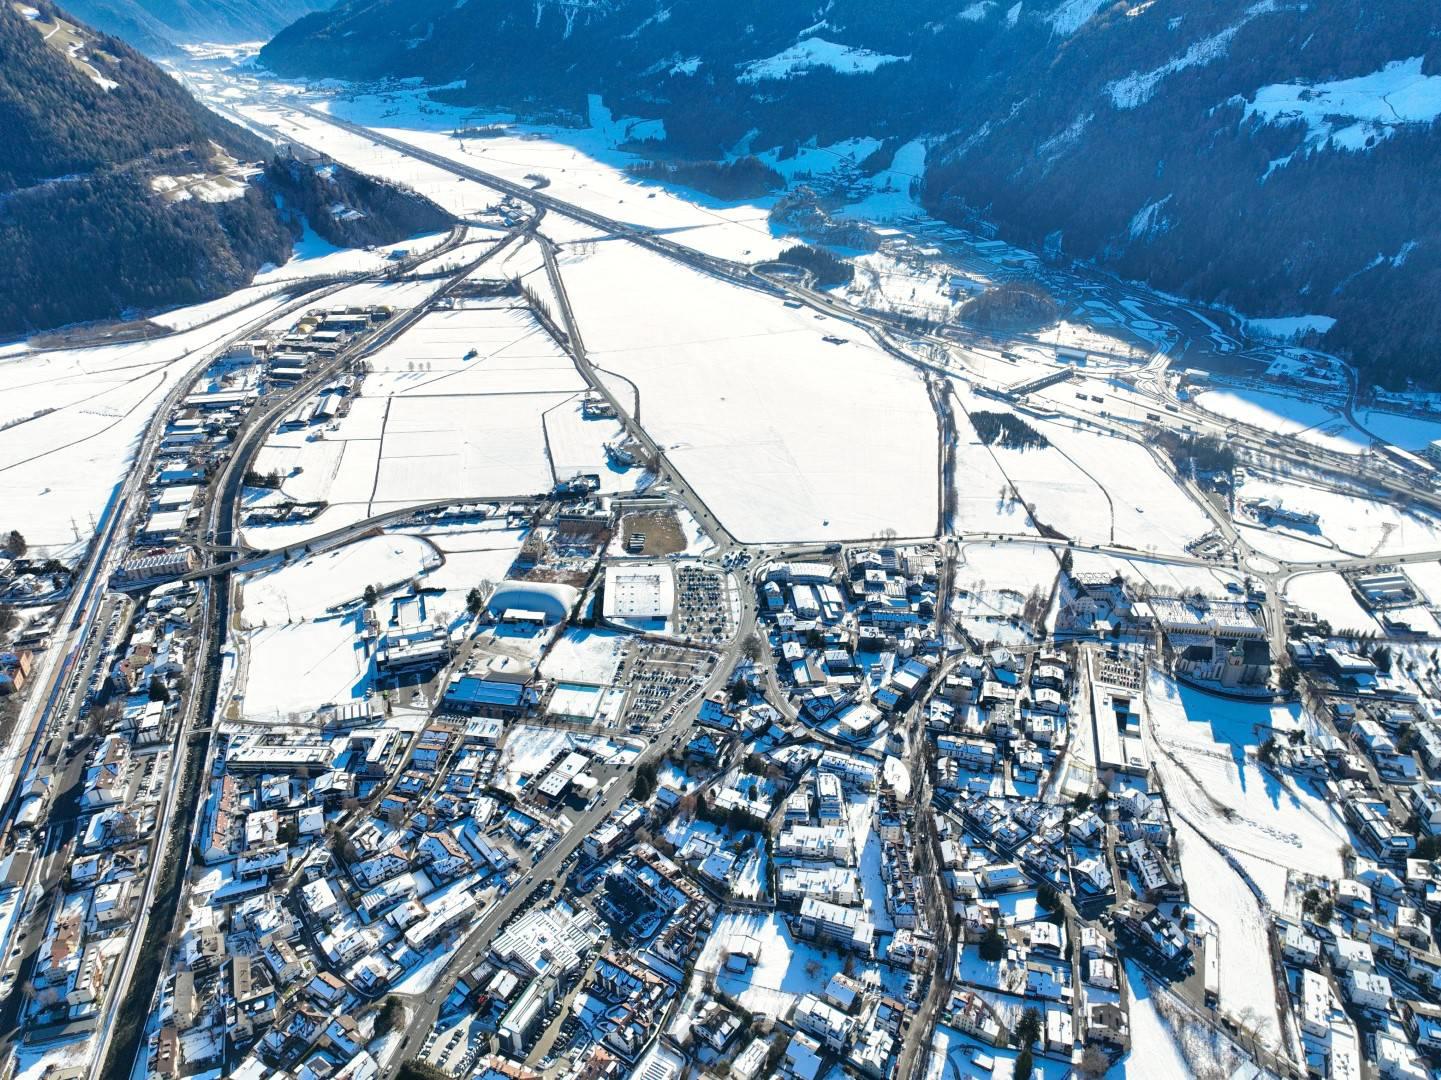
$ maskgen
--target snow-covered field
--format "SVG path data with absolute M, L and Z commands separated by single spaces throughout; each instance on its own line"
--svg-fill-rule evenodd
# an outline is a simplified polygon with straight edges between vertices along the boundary
M 1421 591 L 1427 599 L 1434 603 L 1441 603 L 1441 562 L 1427 562 L 1406 564 L 1403 571 Z
M 889 527 L 902 536 L 932 535 L 936 526 L 936 423 L 921 380 L 914 370 L 884 354 L 853 326 L 781 305 L 776 299 L 708 278 L 633 245 L 613 241 L 562 257 L 562 272 L 593 363 L 631 379 L 639 387 L 640 415 L 647 429 L 717 517 L 737 536 L 747 541 L 844 539 L 872 536 Z M 847 339 L 840 345 L 822 340 L 827 334 Z
M 246 642 L 247 660 L 242 715 L 249 719 L 274 721 L 300 717 L 326 703 L 342 704 L 368 695 L 373 666 L 358 635 L 356 618 L 275 625 L 250 632 Z
M 1299 707 L 1239 702 L 1207 695 L 1154 672 L 1147 685 L 1148 730 L 1155 747 L 1154 761 L 1174 810 L 1203 830 L 1208 839 L 1233 851 L 1291 870 L 1333 877 L 1341 876 L 1341 847 L 1351 841 L 1343 821 L 1327 802 L 1296 779 L 1282 778 L 1261 766 L 1254 752 L 1269 735 L 1310 728 Z
M 558 637 L 539 669 L 539 674 L 554 681 L 592 685 L 610 685 L 615 682 L 618 664 L 625 654 L 628 636 L 614 631 L 569 628 Z
M 1059 569 L 1058 558 L 1049 546 L 1012 543 L 975 543 L 964 544 L 954 572 L 954 585 L 968 594 L 956 601 L 957 613 L 969 633 L 979 641 L 1015 645 L 1032 641 L 1024 626 L 1012 626 L 1009 618 L 1022 614 L 1027 598 L 1034 592 L 1048 598 Z
M 1252 499 L 1276 499 L 1287 509 L 1316 513 L 1319 520 L 1315 526 L 1271 524 L 1263 528 L 1244 516 L 1240 518 L 1247 540 L 1259 550 L 1279 558 L 1326 560 L 1340 554 L 1360 557 L 1441 549 L 1441 520 L 1415 509 L 1400 509 L 1387 502 L 1339 493 L 1295 480 L 1261 477 L 1250 473 L 1237 487 L 1236 498 L 1238 505 Z
M 1406 451 L 1417 452 L 1424 450 L 1435 440 L 1441 439 L 1441 422 L 1433 419 L 1379 410 L 1365 410 L 1358 414 L 1359 422 L 1371 433 Z
M 531 495 L 581 471 L 598 473 L 607 492 L 632 487 L 639 471 L 617 469 L 608 464 L 604 446 L 622 433 L 617 420 L 586 420 L 579 413 L 586 386 L 573 364 L 523 305 L 499 301 L 427 313 L 407 332 L 368 359 L 369 372 L 348 414 L 321 428 L 273 433 L 257 459 L 258 472 L 279 471 L 284 494 L 298 501 L 328 501 L 328 509 L 308 526 L 254 529 L 246 533 L 251 543 L 290 543 L 385 511 L 425 502 Z
M 368 694 L 373 668 L 359 634 L 356 614 L 336 619 L 328 610 L 360 599 L 369 584 L 383 590 L 416 578 L 428 591 L 425 597 L 425 621 L 454 627 L 469 618 L 465 600 L 470 589 L 503 578 L 523 539 L 522 530 L 483 528 L 418 535 L 419 530 L 366 537 L 248 577 L 239 614 L 246 629 L 243 668 L 244 716 L 255 719 L 287 719 L 291 713 L 302 714 L 328 702 L 342 703 Z M 379 611 L 384 622 L 387 600 L 383 600 Z
M 151 316 L 147 321 L 174 331 L 190 330 L 278 294 L 284 286 L 280 283 L 263 283 L 261 275 L 257 275 L 255 284 L 235 291 L 207 302 L 173 309 Z
M 1267 923 L 1258 901 L 1239 874 L 1192 827 L 1178 821 L 1177 836 L 1183 873 L 1187 881 L 1205 883 L 1192 892 L 1192 905 L 1216 924 L 1220 955 L 1220 1006 L 1225 1012 L 1238 1017 L 1272 1044 L 1279 1041 L 1280 1025 L 1275 996 L 1275 982 L 1271 965 Z
M 602 762 L 623 762 L 634 759 L 638 752 L 637 746 L 598 736 L 583 735 L 567 730 L 526 726 L 522 725 L 509 729 L 501 754 L 500 766 L 513 790 L 521 790 L 532 776 L 547 765 L 557 754 L 576 749 L 586 749 Z
M 282 283 L 310 276 L 355 273 L 374 273 L 389 265 L 389 250 L 337 247 L 315 234 L 307 224 L 301 238 L 294 247 L 292 258 L 282 265 L 264 268 L 255 277 L 256 284 Z M 423 253 L 439 245 L 446 238 L 447 232 L 417 235 L 391 247 L 405 249 L 414 254 Z
M 1109 1080 L 1139 1080 L 1153 1078 L 1157 1080 L 1185 1080 L 1191 1073 L 1169 1029 L 1157 1011 L 1153 994 L 1139 968 L 1127 960 L 1124 965 L 1129 997 L 1129 1013 L 1131 1044 L 1129 1053 L 1107 1075 Z
M 745 65 L 737 81 L 744 83 L 753 83 L 767 80 L 782 80 L 802 75 L 816 69 L 827 69 L 843 75 L 870 72 L 883 65 L 907 60 L 909 57 L 881 54 L 862 48 L 843 45 L 818 37 L 809 37 L 777 54 Z
M 443 596 L 430 595 L 427 599 L 427 613 L 450 624 L 466 615 L 466 597 L 470 590 L 488 583 L 492 586 L 505 578 L 527 533 L 518 529 L 485 529 L 466 533 L 460 532 L 437 535 L 415 531 L 427 539 L 444 558 L 443 564 L 431 568 L 422 578 L 422 585 L 428 589 L 440 588 L 446 590 Z M 489 588 L 481 588 L 488 595 Z
M 428 301 L 445 283 L 443 279 L 428 280 L 366 281 L 350 285 L 326 297 L 324 302 L 326 307 L 352 307 L 376 305 L 387 306 L 395 310 L 411 308 Z M 275 327 L 275 331 L 288 328 L 293 320 L 288 319 Z
M 785 244 L 770 231 L 765 204 L 725 203 L 689 190 L 683 194 L 638 181 L 623 170 L 639 159 L 614 148 L 635 134 L 635 122 L 616 121 L 598 101 L 592 101 L 590 128 L 566 128 L 514 124 L 504 136 L 458 140 L 453 133 L 458 125 L 511 121 L 510 116 L 478 117 L 468 110 L 448 109 L 427 101 L 422 112 L 416 93 L 396 93 L 315 100 L 314 105 L 346 120 L 373 126 L 383 134 L 528 187 L 531 174 L 547 177 L 549 193 L 584 208 L 638 225 L 664 231 L 673 239 L 711 254 L 759 260 L 776 256 Z M 475 215 L 499 199 L 494 191 L 473 183 L 458 183 L 454 175 L 298 112 L 241 104 L 241 112 L 321 149 L 358 170 L 404 182 L 456 214 Z
M 1377 625 L 1372 617 L 1357 601 L 1349 586 L 1340 573 L 1328 571 L 1294 577 L 1286 586 L 1285 594 L 1288 601 L 1325 619 L 1336 632 L 1351 630 L 1366 633 L 1377 633 Z
M 1083 428 L 1027 417 L 1029 422 L 1053 444 L 1045 449 L 1017 450 L 994 447 L 1001 465 L 1040 521 L 1079 542 L 1127 545 L 1141 552 L 1181 553 L 1189 542 L 1211 529 L 1211 520 L 1159 465 L 1144 446 Z
M 1247 104 L 1246 112 L 1274 124 L 1305 124 L 1308 146 L 1363 150 L 1375 140 L 1387 138 L 1394 130 L 1405 125 L 1427 124 L 1441 114 L 1441 76 L 1424 74 L 1422 55 L 1393 61 L 1366 75 L 1316 84 L 1273 84 L 1259 88 Z
M 1369 440 L 1355 428 L 1333 407 L 1319 400 L 1250 389 L 1211 390 L 1195 396 L 1194 403 L 1199 407 L 1223 417 L 1279 434 L 1293 436 L 1318 447 L 1340 453 L 1359 454 L 1367 448 Z
M 60 549 L 93 535 L 92 520 L 99 518 L 113 491 L 127 473 L 143 431 L 166 394 L 181 380 L 202 366 L 211 351 L 251 323 L 280 308 L 288 300 L 283 295 L 257 295 L 253 302 L 216 318 L 212 305 L 193 321 L 185 311 L 171 313 L 178 325 L 196 321 L 204 324 L 161 338 L 119 345 L 49 351 L 11 350 L 0 360 L 0 424 L 21 420 L 47 408 L 54 411 L 0 430 L 0 502 L 6 521 L 23 531 L 33 549 Z
M 955 409 L 956 440 L 953 491 L 955 518 L 951 525 L 957 533 L 1003 533 L 1015 535 L 1037 535 L 1024 506 L 1013 497 L 1004 469 L 1008 462 L 979 439 L 964 409 Z M 980 400 L 959 389 L 963 385 L 957 381 L 958 397 L 968 410 L 976 408 Z
M 972 294 L 964 290 L 954 290 L 951 286 L 952 271 L 947 267 L 930 264 L 918 267 L 911 262 L 885 250 L 854 257 L 855 277 L 839 294 L 856 306 L 878 310 L 897 311 L 938 321 L 953 319 L 959 305 Z
M 368 585 L 385 587 L 415 576 L 440 563 L 440 557 L 427 542 L 414 536 L 386 535 L 366 538 L 338 548 L 320 552 L 261 575 L 250 577 L 244 585 L 241 617 L 247 627 L 271 626 L 319 618 L 329 608 L 359 599 Z
M 415 397 L 429 399 L 446 396 L 582 391 L 586 384 L 569 358 L 519 301 L 496 300 L 470 303 L 461 308 L 428 312 L 411 329 L 367 359 L 368 374 L 363 388 L 367 396 Z
M 839 950 L 823 950 L 810 943 L 793 939 L 783 916 L 777 913 L 722 912 L 716 919 L 696 966 L 698 972 L 716 972 L 716 985 L 749 1010 L 775 1018 L 784 1018 L 800 997 L 807 993 L 822 993 L 830 977 L 844 968 L 844 958 Z M 725 948 L 742 934 L 756 939 L 760 945 L 758 961 L 742 974 L 728 970 L 725 965 Z

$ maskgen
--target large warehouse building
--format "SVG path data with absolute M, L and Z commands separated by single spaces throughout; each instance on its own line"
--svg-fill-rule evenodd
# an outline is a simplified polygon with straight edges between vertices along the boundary
M 607 568 L 604 589 L 603 617 L 606 621 L 632 627 L 651 629 L 669 619 L 673 611 L 675 600 L 672 566 L 668 563 L 614 564 Z

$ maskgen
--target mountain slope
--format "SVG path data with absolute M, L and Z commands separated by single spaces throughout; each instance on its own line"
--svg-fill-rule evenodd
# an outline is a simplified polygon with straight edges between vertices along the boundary
M 1323 344 L 1350 352 L 1378 379 L 1441 378 L 1441 317 L 1425 299 L 1441 265 L 1441 191 L 1430 181 L 1441 145 L 1441 10 L 1409 0 L 1140 0 L 1122 3 L 1105 0 L 831 0 L 816 6 L 694 0 L 346 0 L 330 12 L 308 16 L 280 33 L 262 52 L 262 61 L 280 73 L 349 77 L 416 76 L 464 87 L 445 91 L 448 100 L 521 109 L 582 108 L 585 93 L 602 93 L 616 112 L 664 120 L 671 153 L 696 157 L 863 136 L 883 139 L 889 151 L 919 135 L 931 142 L 922 198 L 941 217 L 994 220 L 1006 236 L 1256 315 L 1319 315 L 1338 320 Z
M 0 162 L 0 333 L 111 316 L 126 308 L 197 301 L 247 283 L 261 264 L 288 256 L 292 238 L 271 197 L 245 180 L 240 160 L 263 157 L 265 145 L 201 107 L 169 77 L 125 45 L 73 22 L 44 0 L 36 0 L 21 13 L 9 5 L 0 6 L 0 140 L 7 150 Z M 164 196 L 154 189 L 171 178 L 193 178 Z
M 189 42 L 227 43 L 264 40 L 302 16 L 328 7 L 331 0 L 74 0 L 68 6 L 71 12 L 86 23 L 115 36 L 151 55 L 164 55 L 175 51 L 178 43 Z
M 195 303 L 247 285 L 261 265 L 286 261 L 306 212 L 319 232 L 340 242 L 381 243 L 447 224 L 448 216 L 412 194 L 335 171 L 305 176 L 290 163 L 265 165 L 269 146 L 202 107 L 166 74 L 126 45 L 73 22 L 46 0 L 0 7 L 0 223 L 0 335 L 120 315 L 127 310 Z M 336 205 L 357 209 L 356 224 L 341 225 L 320 218 Z

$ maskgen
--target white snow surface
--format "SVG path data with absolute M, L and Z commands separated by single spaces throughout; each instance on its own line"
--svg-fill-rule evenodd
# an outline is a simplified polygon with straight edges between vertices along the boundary
M 628 136 L 620 123 L 581 129 L 515 124 L 510 115 L 475 116 L 468 110 L 442 108 L 418 94 L 388 93 L 341 99 L 315 99 L 314 105 L 354 122 L 373 126 L 381 133 L 517 183 L 532 184 L 529 174 L 547 177 L 550 193 L 584 208 L 641 226 L 664 231 L 671 239 L 710 254 L 758 260 L 775 256 L 787 245 L 783 237 L 772 234 L 767 217 L 768 203 L 724 203 L 694 193 L 638 181 L 624 171 L 639 158 L 616 148 Z M 243 105 L 238 110 L 320 149 L 361 172 L 406 183 L 462 217 L 481 213 L 495 200 L 494 190 L 472 182 L 459 183 L 453 174 L 398 153 L 311 116 L 261 106 Z M 458 140 L 452 136 L 457 126 L 503 122 L 508 132 L 496 138 Z M 557 215 L 550 215 L 543 230 L 559 241 L 573 242 L 575 229 Z
M 1274 733 L 1311 729 L 1299 707 L 1249 703 L 1218 698 L 1179 684 L 1155 672 L 1146 685 L 1148 727 L 1155 765 L 1174 812 L 1204 834 L 1208 842 L 1285 869 L 1332 877 L 1341 877 L 1341 847 L 1350 841 L 1344 822 L 1326 800 L 1288 776 L 1284 778 L 1263 767 L 1255 755 L 1258 746 Z M 1188 881 L 1208 880 L 1188 872 Z
M 1078 30 L 1108 4 L 1111 0 L 1066 0 L 1045 18 L 1059 34 L 1070 35 Z
M 878 53 L 862 48 L 837 43 L 818 37 L 813 37 L 801 41 L 773 56 L 745 64 L 736 82 L 754 83 L 764 80 L 784 79 L 822 68 L 849 75 L 869 73 L 886 64 L 908 60 L 910 56 L 898 56 Z
M 1333 491 L 1296 480 L 1261 478 L 1249 473 L 1237 489 L 1238 500 L 1274 498 L 1287 508 L 1310 511 L 1319 516 L 1314 527 L 1273 523 L 1265 528 L 1242 515 L 1239 523 L 1247 539 L 1258 549 L 1277 558 L 1325 560 L 1339 553 L 1359 557 L 1427 551 L 1441 549 L 1441 520 L 1412 506 L 1399 509 L 1388 502 Z
M 440 563 L 440 557 L 430 545 L 419 537 L 404 535 L 383 535 L 363 539 L 305 557 L 274 570 L 250 578 L 244 583 L 242 619 L 250 627 L 281 624 L 318 618 L 329 608 L 359 599 L 368 585 L 383 587 L 409 579 Z
M 994 447 L 997 460 L 1041 522 L 1078 541 L 1129 545 L 1139 552 L 1177 553 L 1211 527 L 1210 519 L 1160 466 L 1145 446 L 1091 430 L 1029 417 L 1028 421 L 1053 444 L 1045 449 L 1017 450 Z
M 1199 393 L 1193 400 L 1197 406 L 1210 412 L 1282 435 L 1291 435 L 1338 452 L 1359 453 L 1366 448 L 1368 440 L 1348 424 L 1337 409 L 1323 399 L 1249 389 L 1219 389 Z
M 1287 600 L 1327 621 L 1336 632 L 1355 631 L 1373 633 L 1378 630 L 1375 620 L 1358 602 L 1344 578 L 1337 571 L 1302 575 L 1294 578 L 1286 586 L 1285 593 Z
M 371 679 L 371 661 L 361 642 L 356 618 L 276 625 L 251 632 L 247 639 L 248 667 L 241 715 L 252 720 L 287 720 L 294 713 L 298 718 L 327 703 L 342 704 L 368 695 Z
M 936 528 L 936 422 L 918 373 L 883 353 L 862 331 L 848 324 L 784 306 L 775 299 L 712 279 L 633 245 L 614 241 L 562 259 L 561 270 L 593 363 L 637 384 L 643 423 L 673 463 L 727 528 L 747 542 L 863 538 L 892 527 L 901 536 L 930 536 Z M 840 345 L 822 340 L 827 335 L 845 339 Z
M 1238 22 L 1191 44 L 1182 54 L 1149 71 L 1134 73 L 1108 83 L 1105 89 L 1117 109 L 1137 108 L 1150 100 L 1158 87 L 1166 78 L 1192 67 L 1209 65 L 1225 55 L 1231 42 L 1242 27 L 1257 15 L 1267 13 L 1275 8 L 1274 0 L 1259 0 L 1242 17 Z
M 587 685 L 612 685 L 615 681 L 619 662 L 624 656 L 628 636 L 614 631 L 571 627 L 565 630 L 556 640 L 539 668 L 539 675 L 556 682 L 577 683 Z
M 1129 1052 L 1107 1075 L 1109 1080 L 1185 1080 L 1191 1072 L 1173 1036 L 1157 1011 L 1154 992 L 1139 967 L 1129 961 L 1124 961 L 1124 969 L 1129 995 L 1129 1013 L 1131 1044 Z
M 857 201 L 848 204 L 840 210 L 844 216 L 867 221 L 881 222 L 923 214 L 924 210 L 914 193 L 924 174 L 928 151 L 928 142 L 923 138 L 918 138 L 901 145 L 897 150 L 889 167 L 870 179 L 867 192 Z
M 1323 334 L 1330 330 L 1336 321 L 1333 317 L 1312 314 L 1286 317 L 1256 318 L 1249 318 L 1245 320 L 1246 329 L 1257 336 L 1280 340 L 1292 340 L 1304 334 L 1313 332 Z
M 1280 1023 L 1277 1009 L 1266 919 L 1257 899 L 1234 868 L 1192 827 L 1181 821 L 1177 825 L 1177 837 L 1184 878 L 1191 882 L 1204 882 L 1204 887 L 1196 890 L 1191 904 L 1216 924 L 1220 955 L 1220 1006 L 1228 1014 L 1243 1018 L 1266 1042 L 1274 1045 L 1279 1041 Z
M 1441 115 L 1441 76 L 1428 76 L 1422 72 L 1424 56 L 1390 62 L 1377 71 L 1362 76 L 1315 84 L 1285 83 L 1261 87 L 1247 104 L 1246 117 L 1256 115 L 1270 123 L 1301 123 L 1307 127 L 1307 145 L 1353 150 L 1364 149 L 1371 140 L 1388 138 L 1398 127 L 1429 123 Z
M 712 931 L 696 964 L 697 971 L 716 973 L 717 986 L 734 997 L 747 1009 L 775 1018 L 786 1016 L 800 997 L 807 993 L 821 994 L 832 975 L 843 970 L 844 960 L 839 950 L 823 950 L 819 947 L 793 938 L 783 916 L 778 913 L 723 912 L 715 918 Z M 724 948 L 741 934 L 755 938 L 760 944 L 759 959 L 743 973 L 732 972 L 725 967 Z
M 1364 410 L 1359 415 L 1359 421 L 1369 432 L 1405 450 L 1415 452 L 1424 450 L 1433 442 L 1441 438 L 1441 422 L 1436 419 L 1378 410 Z

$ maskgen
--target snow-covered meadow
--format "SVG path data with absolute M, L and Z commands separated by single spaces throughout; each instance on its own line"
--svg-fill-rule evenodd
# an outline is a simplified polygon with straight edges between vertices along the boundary
M 368 585 L 382 587 L 405 581 L 439 565 L 441 557 L 425 540 L 412 536 L 389 534 L 364 538 L 338 548 L 329 549 L 248 578 L 243 586 L 240 616 L 247 627 L 272 626 L 317 619 L 332 609 L 360 599 Z
M 33 548 L 59 550 L 93 536 L 93 526 L 134 459 L 142 435 L 164 397 L 181 381 L 201 369 L 216 349 L 245 328 L 281 308 L 289 298 L 275 289 L 248 292 L 244 306 L 201 305 L 204 310 L 171 312 L 173 323 L 191 328 L 163 337 L 123 344 L 46 351 L 15 347 L 0 353 L 0 425 L 9 425 L 0 430 L 0 502 L 10 527 L 20 527 Z
M 1369 439 L 1346 420 L 1335 405 L 1320 399 L 1251 389 L 1209 390 L 1196 395 L 1194 401 L 1197 406 L 1224 418 L 1237 421 L 1270 432 L 1292 436 L 1323 449 L 1346 454 L 1359 454 L 1368 448 Z
M 1256 751 L 1272 735 L 1283 738 L 1291 731 L 1311 732 L 1311 723 L 1297 705 L 1252 704 L 1208 695 L 1153 673 L 1146 687 L 1149 735 L 1156 750 L 1155 763 L 1174 811 L 1191 821 L 1212 842 L 1222 844 L 1234 852 L 1298 872 L 1341 877 L 1341 848 L 1351 841 L 1339 814 L 1302 779 L 1281 775 L 1261 764 Z
M 1212 528 L 1211 520 L 1142 445 L 1078 426 L 1026 418 L 1052 445 L 1042 449 L 1018 450 L 995 446 L 996 459 L 1039 521 L 1078 542 L 1126 545 L 1140 552 L 1183 553 L 1187 544 Z
M 613 241 L 562 255 L 561 269 L 593 363 L 627 378 L 637 386 L 641 419 L 672 462 L 726 527 L 744 541 L 868 538 L 888 528 L 903 536 L 932 535 L 937 525 L 937 427 L 922 380 L 915 370 L 885 354 L 855 327 L 707 277 L 633 245 Z
M 609 465 L 604 445 L 622 434 L 618 421 L 584 418 L 579 410 L 587 387 L 574 365 L 524 305 L 499 301 L 427 313 L 412 328 L 366 360 L 369 372 L 348 413 L 322 428 L 272 433 L 257 459 L 256 471 L 280 473 L 284 495 L 301 502 L 327 501 L 328 509 L 308 525 L 248 529 L 247 540 L 256 544 L 290 543 L 370 516 L 424 502 L 524 496 L 543 492 L 579 471 L 599 474 L 606 492 L 632 487 L 639 472 Z
M 1314 525 L 1290 524 L 1278 521 L 1257 521 L 1242 516 L 1237 520 L 1246 539 L 1258 550 L 1277 558 L 1322 561 L 1341 555 L 1357 557 L 1400 554 L 1441 549 L 1441 518 L 1411 507 L 1400 508 L 1392 502 L 1341 493 L 1298 478 L 1263 477 L 1249 472 L 1236 489 L 1238 506 L 1252 500 L 1276 499 L 1286 510 L 1312 512 L 1319 517 Z
M 245 641 L 245 677 L 241 714 L 244 718 L 265 721 L 278 721 L 302 717 L 327 703 L 343 704 L 367 696 L 373 677 L 373 662 L 359 636 L 358 620 L 355 616 L 269 626 L 249 632 Z

